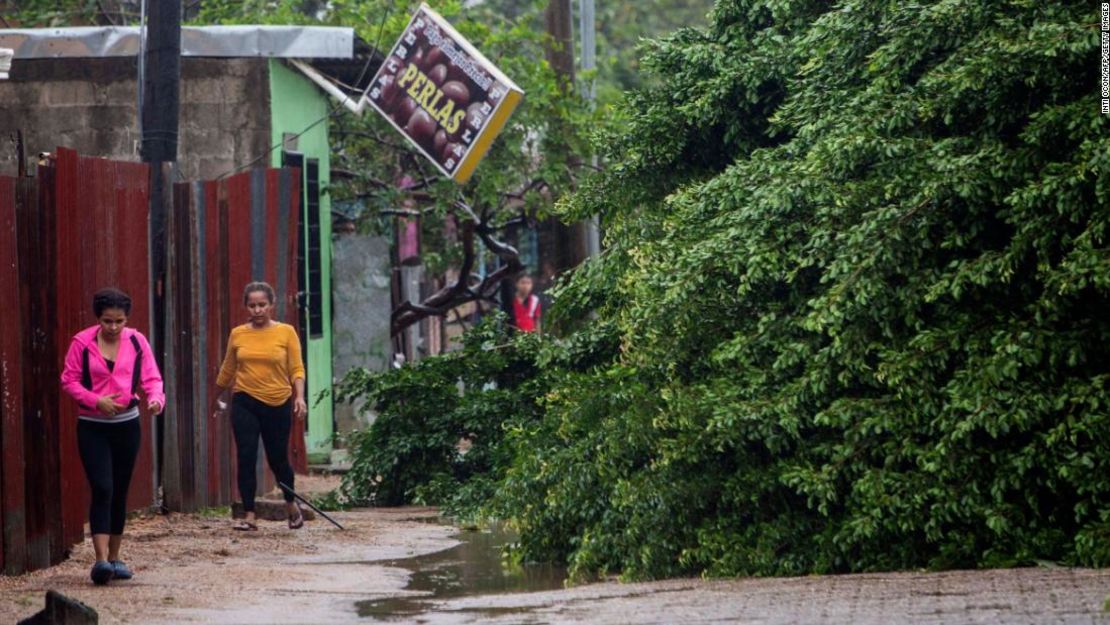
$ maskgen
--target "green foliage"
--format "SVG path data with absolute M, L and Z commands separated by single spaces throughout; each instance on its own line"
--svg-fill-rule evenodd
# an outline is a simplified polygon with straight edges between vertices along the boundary
M 231 516 L 231 506 L 216 506 L 214 507 L 205 507 L 197 510 L 196 514 L 199 516 L 213 518 L 227 518 Z
M 583 330 L 620 347 L 591 368 L 552 379 L 541 419 L 511 432 L 515 458 L 493 506 L 521 530 L 524 557 L 568 559 L 579 574 L 618 570 L 633 578 L 689 572 L 729 575 L 1011 565 L 1043 560 L 1098 566 L 1110 565 L 1110 297 L 1108 123 L 1097 109 L 1097 10 L 1088 3 L 942 1 L 905 3 L 721 0 L 706 32 L 686 30 L 653 45 L 644 65 L 664 79 L 630 96 L 622 125 L 599 142 L 610 165 L 561 205 L 566 218 L 602 213 L 609 252 L 573 277 L 556 302 Z
M 604 104 L 616 104 L 624 92 L 643 87 L 646 80 L 658 84 L 665 83 L 668 77 L 664 75 L 648 75 L 640 65 L 641 42 L 670 34 L 681 28 L 704 28 L 707 23 L 707 16 L 713 5 L 713 0 L 640 0 L 636 2 L 596 2 L 597 32 L 597 62 L 598 100 Z
M 137 0 L 0 0 L 0 28 L 14 27 L 26 28 L 71 26 L 80 25 L 125 25 L 138 23 L 140 15 L 140 4 Z
M 552 318 L 567 334 L 541 342 L 531 335 L 509 342 L 491 324 L 471 334 L 463 351 L 382 374 L 352 374 L 339 395 L 366 398 L 380 413 L 373 427 L 356 438 L 346 496 L 376 503 L 433 502 L 507 519 L 521 534 L 521 558 L 566 560 L 577 575 L 619 571 L 629 578 L 689 573 L 770 575 L 924 567 L 1004 566 L 1046 561 L 1098 566 L 1110 565 L 1110 256 L 1106 241 L 1110 212 L 1110 134 L 1096 94 L 1098 36 L 1095 4 L 1068 2 L 718 0 L 706 30 L 686 29 L 650 46 L 642 66 L 652 73 L 597 138 L 607 166 L 559 205 L 564 218 L 602 215 L 608 249 L 558 289 Z M 492 21 L 465 27 L 488 48 L 527 46 L 511 76 L 539 70 L 533 91 L 551 96 L 525 115 L 468 191 L 484 202 L 539 171 L 568 180 L 560 156 L 528 163 L 518 155 L 552 128 L 583 128 L 586 117 L 551 118 L 569 110 L 539 53 L 541 39 Z
M 509 339 L 502 318 L 490 317 L 467 334 L 461 350 L 385 373 L 372 373 L 364 369 L 351 370 L 335 391 L 338 401 L 361 400 L 377 414 L 371 427 L 349 437 L 353 466 L 343 479 L 342 494 L 348 501 L 378 505 L 441 504 L 454 514 L 466 514 L 485 502 L 512 457 L 504 443 L 506 431 L 536 419 L 538 409 L 536 401 L 541 382 L 535 363 L 538 340 L 530 334 Z

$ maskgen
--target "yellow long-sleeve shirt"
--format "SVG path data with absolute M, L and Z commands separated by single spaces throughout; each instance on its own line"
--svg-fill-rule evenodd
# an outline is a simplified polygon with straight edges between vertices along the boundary
M 294 328 L 289 324 L 275 323 L 269 327 L 258 329 L 246 324 L 235 327 L 231 331 L 226 354 L 217 379 L 217 384 L 221 387 L 233 386 L 233 391 L 246 393 L 267 405 L 278 406 L 286 402 L 292 394 L 292 381 L 306 377 L 299 339 Z

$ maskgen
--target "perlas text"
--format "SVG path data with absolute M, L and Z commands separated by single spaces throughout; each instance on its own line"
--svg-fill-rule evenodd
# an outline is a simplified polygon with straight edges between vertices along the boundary
M 460 97 L 463 105 L 469 99 L 465 86 L 455 81 L 445 83 L 442 88 L 438 86 L 414 64 L 410 63 L 396 83 L 426 111 L 450 134 L 456 133 L 466 115 L 466 110 L 455 100 Z M 463 88 L 461 94 L 452 93 L 457 85 Z

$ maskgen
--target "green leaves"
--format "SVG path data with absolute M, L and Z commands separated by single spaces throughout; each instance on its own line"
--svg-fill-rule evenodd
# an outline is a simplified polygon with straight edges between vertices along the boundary
M 549 429 L 520 440 L 505 510 L 524 530 L 524 550 L 534 556 L 564 555 L 581 571 L 621 570 L 634 577 L 689 571 L 772 574 L 916 567 L 1012 564 L 1042 559 L 1085 564 L 1105 563 L 1110 443 L 1105 377 L 1110 366 L 1106 170 L 1110 132 L 1096 105 L 1092 7 L 1066 4 L 746 2 L 717 2 L 708 31 L 684 31 L 650 46 L 644 66 L 666 79 L 629 96 L 623 122 L 602 138 L 611 165 L 558 206 L 568 216 L 602 213 L 609 252 L 574 275 L 558 305 L 583 319 L 589 307 L 619 347 L 611 363 L 556 383 L 544 406 Z M 522 459 L 532 452 L 550 459 L 541 471 Z
M 1110 275 L 1107 117 L 1098 115 L 1091 6 L 1065 3 L 985 4 L 959 0 L 904 3 L 721 0 L 704 32 L 688 30 L 649 45 L 644 65 L 656 73 L 624 103 L 619 121 L 598 136 L 610 165 L 557 205 L 567 217 L 602 214 L 607 250 L 560 285 L 551 317 L 563 333 L 528 351 L 521 386 L 535 402 L 496 404 L 516 414 L 497 447 L 500 464 L 470 483 L 488 498 L 484 513 L 508 519 L 520 532 L 519 558 L 565 560 L 579 578 L 616 571 L 633 579 L 683 573 L 772 575 L 930 567 L 1010 566 L 1044 561 L 1101 566 L 1110 558 Z M 431 403 L 483 406 L 484 398 L 458 400 L 424 382 Z M 400 382 L 415 371 L 387 375 Z
M 341 493 L 348 501 L 378 505 L 441 504 L 456 514 L 472 514 L 487 501 L 493 482 L 501 477 L 512 455 L 504 443 L 505 433 L 534 422 L 540 390 L 534 365 L 537 347 L 535 337 L 525 335 L 509 341 L 501 318 L 494 316 L 467 334 L 462 350 L 375 375 L 362 369 L 352 370 L 335 390 L 338 401 L 361 402 L 376 415 L 370 428 L 350 436 L 353 466 L 344 479 Z

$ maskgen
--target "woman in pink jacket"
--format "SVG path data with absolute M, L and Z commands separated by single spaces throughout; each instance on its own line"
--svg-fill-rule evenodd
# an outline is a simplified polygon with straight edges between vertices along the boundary
M 73 339 L 67 354 L 61 379 L 63 389 L 79 403 L 77 434 L 79 452 L 91 489 L 89 520 L 96 560 L 90 574 L 94 584 L 105 584 L 112 579 L 130 579 L 133 575 L 119 555 L 126 514 L 126 502 L 130 481 L 141 442 L 141 424 L 136 390 L 143 389 L 149 411 L 160 413 L 165 403 L 163 381 L 148 341 L 141 333 L 126 326 L 131 307 L 131 297 L 117 289 L 105 288 L 94 294 L 93 308 L 98 324 L 81 331 Z

